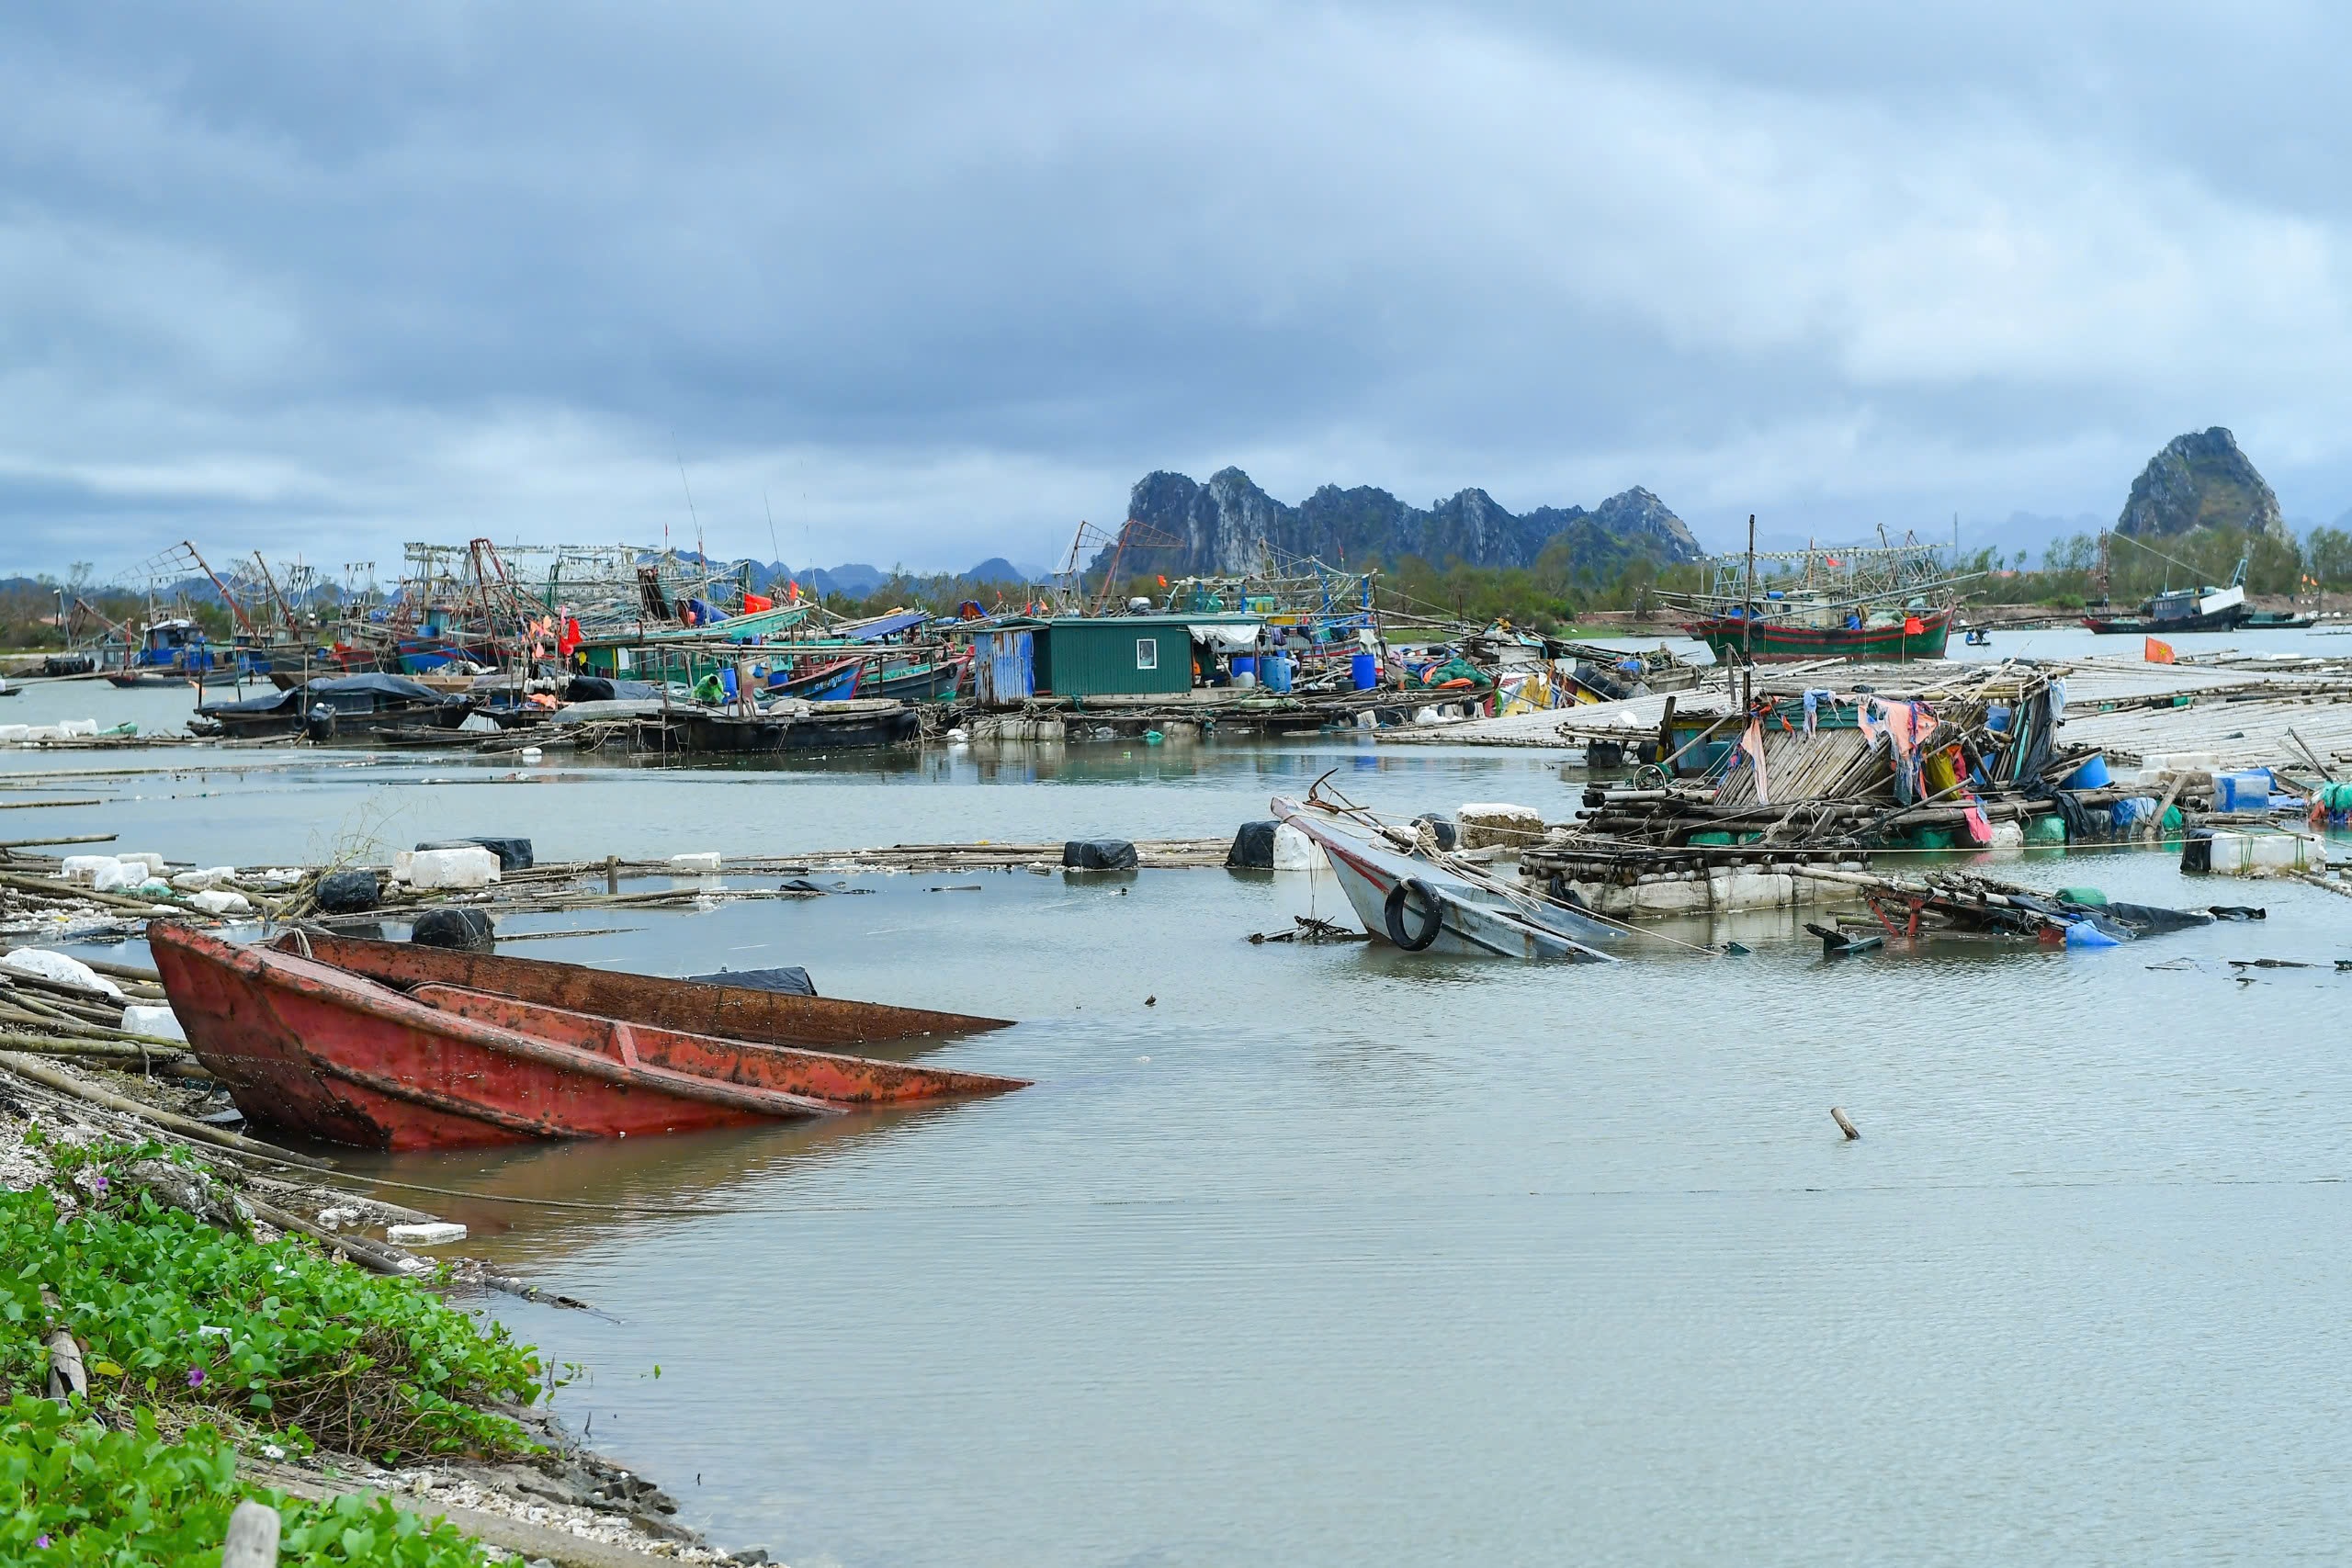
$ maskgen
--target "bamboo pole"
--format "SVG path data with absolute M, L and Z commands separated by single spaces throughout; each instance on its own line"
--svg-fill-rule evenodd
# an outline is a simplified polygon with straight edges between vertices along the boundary
M 317 1169 L 333 1169 L 327 1163 L 132 1100 L 81 1080 L 21 1054 L 0 1050 L 0 1066 L 55 1091 L 225 1149 Z

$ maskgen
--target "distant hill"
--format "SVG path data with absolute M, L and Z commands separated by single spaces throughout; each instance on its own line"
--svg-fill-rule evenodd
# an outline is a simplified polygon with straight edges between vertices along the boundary
M 2177 435 L 2153 457 L 2133 483 L 2115 528 L 2120 534 L 2142 538 L 2180 536 L 2200 527 L 2225 527 L 2291 542 L 2292 536 L 2284 520 L 2276 495 L 2225 427 Z
M 1001 557 L 991 557 L 957 576 L 957 581 L 978 585 L 1001 583 L 1025 585 L 1034 580 L 1029 574 Z
M 1610 498 L 1595 508 L 1546 506 L 1516 515 L 1476 488 L 1419 509 L 1378 488 L 1323 486 L 1295 507 L 1275 501 L 1238 468 L 1227 468 L 1203 484 L 1177 472 L 1155 471 L 1135 484 L 1128 516 L 1182 542 L 1174 547 L 1125 552 L 1123 568 L 1180 575 L 1243 573 L 1263 570 L 1275 556 L 1317 557 L 1330 564 L 1396 561 L 1408 555 L 1441 567 L 1455 560 L 1480 567 L 1528 567 L 1555 540 L 1566 539 L 1572 567 L 1608 571 L 1639 553 L 1668 562 L 1697 561 L 1704 553 L 1686 525 L 1650 491 L 1637 487 Z

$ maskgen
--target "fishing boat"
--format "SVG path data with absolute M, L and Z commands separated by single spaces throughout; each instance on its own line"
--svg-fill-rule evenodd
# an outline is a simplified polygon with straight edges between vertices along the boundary
M 2235 629 L 2281 630 L 2308 628 L 2316 625 L 2318 618 L 2316 612 L 2274 611 L 2248 610 L 2240 619 Z
M 241 946 L 181 922 L 158 922 L 149 929 L 155 965 L 192 1049 L 251 1122 L 326 1142 L 398 1151 L 688 1131 L 987 1095 L 1026 1087 L 1025 1080 L 836 1054 L 838 1047 L 935 1041 L 1005 1027 L 1009 1021 L 646 976 L 294 930 L 266 945 Z
M 903 743 L 918 737 L 922 720 L 912 708 L 894 701 L 853 700 L 829 703 L 776 703 L 754 717 L 715 709 L 680 708 L 666 711 L 658 720 L 670 733 L 670 744 L 687 752 L 751 753 L 880 748 Z
M 2085 615 L 2081 623 L 2094 633 L 2104 635 L 2167 635 L 2233 630 L 2244 623 L 2247 615 L 2243 586 L 2233 583 L 2226 588 L 2181 589 L 2158 593 L 2142 604 L 2139 614 L 2121 615 Z
M 125 649 L 122 667 L 106 673 L 108 683 L 120 688 L 188 685 L 216 672 L 226 677 L 237 665 L 227 650 L 216 650 L 202 628 L 190 617 L 153 619 L 144 628 L 138 648 Z
M 374 673 L 313 681 L 305 685 L 238 701 L 200 705 L 189 726 L 191 732 L 240 739 L 290 735 L 307 730 L 316 740 L 370 734 L 379 730 L 457 729 L 474 706 L 469 700 L 400 676 Z
M 1807 608 L 1797 604 L 1787 615 L 1775 615 L 1770 607 L 1760 608 L 1752 626 L 1737 613 L 1685 624 L 1688 634 L 1708 643 L 1720 660 L 1736 661 L 1751 658 L 1758 663 L 1838 659 L 1892 661 L 1944 658 L 1951 618 L 1950 610 L 1874 615 L 1871 620 L 1839 625 L 1809 625 L 1794 618 Z
M 1617 962 L 1591 943 L 1620 939 L 1621 930 L 1544 899 L 1510 894 L 1458 874 L 1428 856 L 1404 829 L 1377 826 L 1311 798 L 1306 806 L 1277 795 L 1269 803 L 1274 818 L 1294 827 L 1324 852 L 1366 933 L 1408 952 L 1587 963 Z
M 1810 547 L 1803 551 L 1747 553 L 1712 558 L 1712 588 L 1702 594 L 1671 596 L 1693 617 L 1684 623 L 1686 633 L 1707 643 L 1721 662 L 1850 659 L 1890 661 L 1943 658 L 1953 615 L 1956 586 L 1970 575 L 1947 572 L 1933 547 L 1908 539 L 1902 545 L 1873 547 Z

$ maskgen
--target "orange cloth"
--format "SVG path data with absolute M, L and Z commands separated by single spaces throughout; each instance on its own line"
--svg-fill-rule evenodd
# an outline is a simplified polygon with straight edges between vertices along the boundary
M 1903 630 L 1905 636 L 1919 636 L 1925 629 L 1920 618 L 1916 615 L 1907 615 L 1904 623 Z
M 2175 662 L 2175 651 L 2169 644 L 2151 637 L 2144 639 L 2143 658 L 2145 662 L 2155 664 L 2171 664 Z

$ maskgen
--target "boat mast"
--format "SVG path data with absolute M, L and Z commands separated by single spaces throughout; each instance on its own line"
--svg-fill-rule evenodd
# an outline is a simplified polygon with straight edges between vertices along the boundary
M 1746 600 L 1743 607 L 1742 626 L 1743 662 L 1745 666 L 1743 706 L 1752 705 L 1752 625 L 1756 612 L 1755 591 L 1755 545 L 1756 517 L 1752 513 L 1748 520 Z

